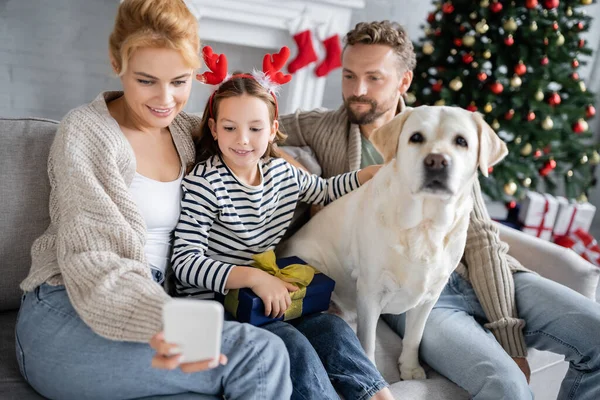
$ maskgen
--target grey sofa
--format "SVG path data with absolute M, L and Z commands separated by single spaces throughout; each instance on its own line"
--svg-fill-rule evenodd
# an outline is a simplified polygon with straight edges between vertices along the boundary
M 16 119 L 0 119 L 0 271 L 2 275 L 0 282 L 0 399 L 42 399 L 21 377 L 15 355 L 14 329 L 21 295 L 18 285 L 28 272 L 30 261 L 30 247 L 33 241 L 49 225 L 48 208 L 49 190 L 46 169 L 47 154 L 57 128 L 57 122 L 34 118 Z M 556 280 L 591 298 L 595 296 L 600 271 L 570 251 L 528 236 L 508 228 L 500 227 L 502 238 L 511 245 L 511 253 L 530 268 L 549 278 Z M 434 371 L 428 370 L 428 379 L 424 381 L 400 381 L 396 364 L 401 348 L 401 339 L 381 321 L 378 330 L 377 360 L 379 366 L 397 398 L 416 400 L 457 399 L 468 399 L 467 393 Z M 566 363 L 558 356 L 542 352 L 531 351 L 529 358 L 532 369 L 532 386 L 538 400 L 556 398 L 558 387 L 566 369 Z

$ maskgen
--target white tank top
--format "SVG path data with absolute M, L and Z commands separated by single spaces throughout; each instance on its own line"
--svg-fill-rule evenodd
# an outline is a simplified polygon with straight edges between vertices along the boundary
M 180 206 L 182 194 L 181 183 L 183 176 L 183 167 L 180 174 L 176 180 L 169 182 L 161 182 L 146 177 L 136 172 L 129 189 L 131 195 L 136 203 L 141 214 L 145 221 L 147 229 L 146 236 L 145 254 L 155 281 L 161 284 L 164 282 L 166 270 L 170 263 L 172 235 L 180 216 Z

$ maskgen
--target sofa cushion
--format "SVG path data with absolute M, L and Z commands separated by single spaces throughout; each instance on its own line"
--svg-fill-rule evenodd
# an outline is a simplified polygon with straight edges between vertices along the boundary
M 2 202 L 0 213 L 0 254 L 2 278 L 0 282 L 0 311 L 18 309 L 21 293 L 18 286 L 28 273 L 31 261 L 30 250 L 33 241 L 42 234 L 49 224 L 48 206 L 49 188 L 47 169 L 47 160 L 49 151 L 57 126 L 56 121 L 32 118 L 14 119 L 0 118 L 0 191 Z
M 11 311 L 7 312 L 0 312 L 0 398 L 6 400 L 15 400 L 44 399 L 38 394 L 30 386 L 21 376 L 17 362 L 16 356 L 14 331 L 17 315 L 17 311 Z

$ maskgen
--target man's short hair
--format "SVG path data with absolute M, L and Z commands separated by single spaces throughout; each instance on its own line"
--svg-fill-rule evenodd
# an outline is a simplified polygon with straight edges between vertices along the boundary
M 346 35 L 344 41 L 345 42 L 344 49 L 349 45 L 362 44 L 377 44 L 386 45 L 392 48 L 398 57 L 401 74 L 408 70 L 412 71 L 416 66 L 416 57 L 413 45 L 405 29 L 398 23 L 385 20 L 384 21 L 364 22 L 359 23 L 350 31 Z

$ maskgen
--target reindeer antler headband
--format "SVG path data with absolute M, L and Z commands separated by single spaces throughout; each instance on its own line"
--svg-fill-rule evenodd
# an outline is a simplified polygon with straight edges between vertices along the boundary
M 196 78 L 202 83 L 219 86 L 223 83 L 233 78 L 241 78 L 254 79 L 271 93 L 275 101 L 275 117 L 277 120 L 278 114 L 278 104 L 276 96 L 276 92 L 280 86 L 289 82 L 293 76 L 283 73 L 279 70 L 284 66 L 290 55 L 290 51 L 288 47 L 282 47 L 278 53 L 270 54 L 265 54 L 263 61 L 263 71 L 254 70 L 251 74 L 241 74 L 229 75 L 227 71 L 228 67 L 226 55 L 214 53 L 210 46 L 205 46 L 202 51 L 205 63 L 210 70 L 201 74 L 197 74 Z M 209 107 L 210 117 L 213 118 L 212 106 L 215 90 L 211 95 L 209 99 Z

